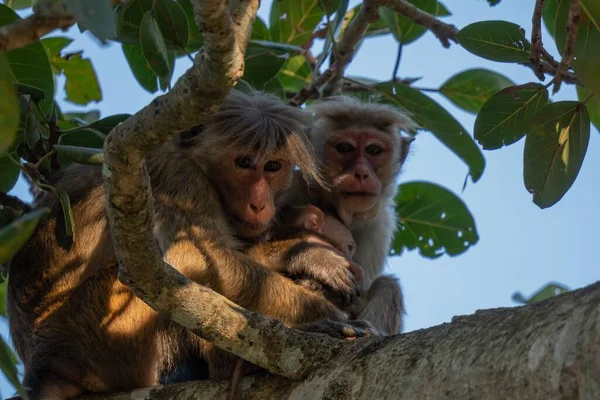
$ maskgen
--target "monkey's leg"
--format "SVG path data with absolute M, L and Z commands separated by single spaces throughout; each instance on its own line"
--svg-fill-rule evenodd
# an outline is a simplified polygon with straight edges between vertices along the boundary
M 402 320 L 404 312 L 403 296 L 398 279 L 390 275 L 382 275 L 375 280 L 369 289 L 365 300 L 361 300 L 363 307 L 357 314 L 356 318 L 370 322 L 376 328 L 388 335 L 400 334 L 402 327 Z

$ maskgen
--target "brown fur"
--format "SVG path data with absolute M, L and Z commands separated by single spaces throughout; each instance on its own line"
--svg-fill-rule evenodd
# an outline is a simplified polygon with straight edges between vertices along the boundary
M 410 118 L 399 110 L 387 105 L 363 103 L 351 97 L 337 96 L 315 104 L 310 109 L 315 113 L 314 126 L 311 139 L 318 157 L 324 165 L 326 179 L 330 190 L 321 189 L 311 190 L 299 180 L 294 186 L 296 191 L 285 198 L 285 202 L 291 201 L 295 204 L 313 203 L 323 206 L 333 206 L 350 229 L 357 246 L 353 260 L 363 268 L 365 286 L 369 290 L 352 310 L 352 316 L 367 320 L 377 328 L 389 334 L 400 333 L 404 308 L 401 290 L 397 280 L 388 276 L 381 277 L 397 221 L 393 206 L 397 187 L 396 180 L 405 161 L 412 138 L 401 136 L 400 130 L 411 131 L 417 127 Z M 383 151 L 378 155 L 367 154 L 367 147 L 374 144 Z M 339 152 L 345 148 L 349 143 L 351 147 L 347 153 Z
M 174 140 L 157 149 L 146 161 L 155 203 L 155 236 L 167 262 L 190 278 L 217 291 L 243 307 L 260 312 L 294 326 L 325 318 L 344 322 L 347 316 L 330 303 L 242 254 L 245 240 L 260 238 L 266 231 L 275 212 L 275 202 L 290 185 L 295 163 L 314 181 L 320 181 L 305 131 L 305 114 L 265 95 L 248 96 L 233 92 L 212 119 L 206 122 L 199 135 L 186 135 L 183 145 Z M 197 353 L 206 344 L 152 310 L 117 279 L 117 266 L 105 215 L 100 167 L 74 166 L 55 178 L 55 185 L 70 195 L 77 235 L 74 243 L 65 236 L 62 212 L 55 196 L 47 194 L 40 205 L 51 206 L 52 212 L 41 221 L 34 236 L 12 260 L 9 267 L 7 303 L 11 334 L 17 351 L 25 366 L 24 384 L 30 389 L 33 399 L 61 399 L 89 392 L 128 390 L 157 384 L 161 375 L 186 351 Z M 237 155 L 250 155 L 255 160 L 252 168 L 241 170 L 235 163 Z M 272 160 L 282 161 L 283 167 L 276 173 L 265 173 L 264 166 Z M 331 323 L 332 330 L 347 331 L 348 325 Z M 321 323 L 315 329 L 322 332 Z

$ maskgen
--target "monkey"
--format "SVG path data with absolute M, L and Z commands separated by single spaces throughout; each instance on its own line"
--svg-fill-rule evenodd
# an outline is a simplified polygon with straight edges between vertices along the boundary
M 370 322 L 373 326 L 388 335 L 401 333 L 404 308 L 402 292 L 397 278 L 382 274 L 397 222 L 394 206 L 394 200 L 397 190 L 396 180 L 405 161 L 413 138 L 402 135 L 400 131 L 412 132 L 418 127 L 407 114 L 389 105 L 362 102 L 353 97 L 341 95 L 313 103 L 308 108 L 314 115 L 311 142 L 323 166 L 327 187 L 316 184 L 314 189 L 297 178 L 292 190 L 283 197 L 286 204 L 303 204 L 310 203 L 323 207 L 333 207 L 350 230 L 356 243 L 356 251 L 352 260 L 363 268 L 363 284 L 367 291 L 351 310 L 351 317 Z
M 273 96 L 257 93 L 249 95 L 232 90 L 216 112 L 200 126 L 164 144 L 150 154 L 145 161 L 154 200 L 154 236 L 166 262 L 190 279 L 214 290 L 241 306 L 279 320 L 288 326 L 320 332 L 359 336 L 367 332 L 363 324 L 354 325 L 338 306 L 350 305 L 359 288 L 347 259 L 322 248 L 311 249 L 330 270 L 325 277 L 309 263 L 301 266 L 303 259 L 296 260 L 292 270 L 298 275 L 313 278 L 327 288 L 338 301 L 336 305 L 245 255 L 248 243 L 260 241 L 272 224 L 283 196 L 291 187 L 297 168 L 307 180 L 324 185 L 306 127 L 309 121 L 306 111 L 287 106 Z M 77 235 L 75 239 L 66 235 L 61 207 L 56 195 L 50 191 L 35 205 L 52 209 L 40 221 L 30 241 L 10 260 L 7 291 L 7 311 L 12 340 L 25 368 L 24 384 L 33 399 L 64 399 L 88 393 L 122 391 L 156 385 L 163 373 L 174 365 L 184 351 L 201 351 L 205 342 L 147 306 L 118 280 L 118 267 L 107 222 L 101 166 L 74 165 L 52 176 L 51 184 L 69 194 Z

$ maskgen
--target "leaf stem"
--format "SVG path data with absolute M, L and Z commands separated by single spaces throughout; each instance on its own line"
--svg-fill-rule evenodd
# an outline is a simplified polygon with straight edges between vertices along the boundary
M 10 161 L 21 170 L 26 173 L 27 173 L 27 170 L 25 168 L 18 160 L 14 159 L 10 153 L 7 153 L 7 154 L 9 161 Z
M 392 75 L 392 79 L 393 81 L 396 77 L 400 64 L 402 53 L 403 45 L 402 43 L 398 43 L 398 47 L 396 59 Z
M 47 153 L 35 164 L 35 168 L 37 169 L 41 168 L 40 167 L 43 163 L 44 162 L 50 158 L 55 154 L 56 154 L 56 149 L 52 149 L 51 151 Z
M 597 95 L 593 92 L 591 93 L 582 101 L 583 105 L 587 105 L 587 104 L 590 100 L 596 96 Z
M 441 90 L 438 88 L 425 88 L 409 86 L 413 89 L 426 92 L 438 92 Z

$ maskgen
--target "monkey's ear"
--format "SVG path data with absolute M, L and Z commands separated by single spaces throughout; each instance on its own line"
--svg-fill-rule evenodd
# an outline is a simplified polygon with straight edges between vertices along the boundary
M 412 137 L 401 136 L 400 139 L 400 162 L 401 166 L 405 162 L 409 152 L 410 146 L 410 144 L 414 141 L 414 137 L 410 136 Z
M 322 233 L 324 229 L 325 217 L 323 211 L 319 208 L 310 204 L 306 205 L 301 218 L 302 220 L 302 224 L 306 230 Z

